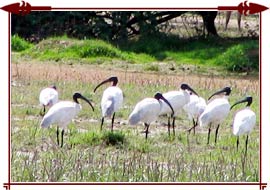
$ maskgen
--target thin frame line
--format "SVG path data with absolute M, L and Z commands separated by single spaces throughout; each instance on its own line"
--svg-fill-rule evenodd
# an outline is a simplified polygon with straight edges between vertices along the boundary
M 8 91 L 8 101 L 9 105 L 8 110 L 8 122 L 9 126 L 8 135 L 8 150 L 9 152 L 8 157 L 9 161 L 8 165 L 9 169 L 8 176 L 8 183 L 4 183 L 4 185 L 8 185 L 10 190 L 10 185 L 224 185 L 228 186 L 233 185 L 259 185 L 260 187 L 268 183 L 262 183 L 262 165 L 261 160 L 262 152 L 261 154 L 262 148 L 262 141 L 261 112 L 261 89 L 262 91 L 261 82 L 261 44 L 262 40 L 261 35 L 261 27 L 262 23 L 261 18 L 261 12 L 259 13 L 260 19 L 260 25 L 259 30 L 260 28 L 259 45 L 259 68 L 260 102 L 260 127 L 259 125 L 260 131 L 260 149 L 259 147 L 260 155 L 260 161 L 259 182 L 193 182 L 184 182 L 180 183 L 176 182 L 135 182 L 127 183 L 129 182 L 114 182 L 116 183 L 110 182 L 92 182 L 87 183 L 83 182 L 72 182 L 68 183 L 62 182 L 47 182 L 41 183 L 37 182 L 11 182 L 11 164 L 10 160 L 11 156 L 10 149 L 11 151 L 11 135 L 10 106 L 11 100 L 10 96 L 11 88 L 9 83 Z M 142 10 L 186 10 L 190 11 L 199 10 L 216 10 L 218 9 L 213 7 L 209 8 L 177 8 L 173 7 L 163 8 L 154 7 L 150 8 L 142 8 L 138 7 L 130 8 L 122 8 L 108 7 L 106 8 L 102 7 L 84 8 L 86 7 L 80 8 L 56 7 L 52 7 L 51 10 L 67 10 L 65 11 L 72 10 L 92 10 L 90 11 L 99 10 L 137 10 L 135 11 Z M 9 73 L 8 74 L 9 82 L 11 81 L 10 75 L 11 67 L 11 25 L 10 27 L 11 19 L 11 13 L 9 13 L 8 20 L 9 30 L 8 28 L 9 36 L 8 35 L 9 42 L 8 46 L 9 54 L 8 62 L 9 67 L 8 69 Z

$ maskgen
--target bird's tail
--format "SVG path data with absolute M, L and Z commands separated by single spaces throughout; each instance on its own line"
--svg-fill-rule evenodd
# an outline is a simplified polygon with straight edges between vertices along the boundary
M 47 118 L 43 118 L 43 119 L 40 124 L 41 127 L 44 128 L 49 128 L 49 127 L 51 123 L 51 121 Z
M 112 99 L 111 101 L 107 101 L 106 104 L 103 105 L 102 109 L 102 113 L 103 117 L 111 116 L 113 114 L 114 110 L 114 103 Z
M 129 124 L 132 125 L 136 125 L 138 122 L 139 124 L 140 118 L 139 114 L 131 114 L 129 117 Z

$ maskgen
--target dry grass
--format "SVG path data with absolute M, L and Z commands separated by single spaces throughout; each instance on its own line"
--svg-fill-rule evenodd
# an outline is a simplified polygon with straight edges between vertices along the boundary
M 183 72 L 176 75 L 164 75 L 157 73 L 156 74 L 150 73 L 145 73 L 110 69 L 110 70 L 105 69 L 99 66 L 83 65 L 70 65 L 40 64 L 28 64 L 23 63 L 19 64 L 12 64 L 12 71 L 13 81 L 17 78 L 30 81 L 33 80 L 48 80 L 57 82 L 58 81 L 79 81 L 85 83 L 89 82 L 92 83 L 97 83 L 97 81 L 101 81 L 109 76 L 113 75 L 117 75 L 121 84 L 134 84 L 144 86 L 152 85 L 159 86 L 166 86 L 174 88 L 179 86 L 181 83 L 185 82 L 191 84 L 196 89 L 218 89 L 224 86 L 230 86 L 233 88 L 238 90 L 240 94 L 245 94 L 248 92 L 253 93 L 259 96 L 259 80 L 255 78 L 244 77 L 239 76 L 231 77 L 207 76 L 187 73 Z

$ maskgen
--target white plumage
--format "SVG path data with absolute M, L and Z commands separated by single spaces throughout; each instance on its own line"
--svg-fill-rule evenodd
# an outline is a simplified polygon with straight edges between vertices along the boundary
M 152 122 L 157 120 L 159 113 L 159 112 L 161 108 L 160 101 L 154 98 L 146 98 L 137 103 L 134 109 L 130 115 L 129 118 L 129 122 L 131 125 L 135 125 L 139 122 L 141 121 L 141 122 L 150 124 Z
M 52 124 L 56 124 L 62 129 L 66 129 L 68 124 L 69 124 L 74 117 L 79 113 L 82 107 L 81 106 L 81 105 L 74 102 L 68 101 L 61 101 L 59 102 L 53 106 L 52 106 L 44 117 L 41 123 L 41 127 L 46 128 L 47 128 Z
M 233 122 L 233 133 L 236 137 L 237 135 L 237 149 L 238 151 L 239 141 L 239 136 L 242 135 L 246 134 L 247 135 L 246 139 L 246 143 L 245 156 L 247 152 L 248 137 L 251 132 L 253 129 L 256 123 L 256 115 L 250 108 L 250 106 L 252 102 L 252 97 L 250 96 L 247 97 L 237 102 L 231 106 L 231 109 L 236 105 L 241 103 L 248 102 L 246 106 L 246 108 L 239 110 L 235 115 Z
M 206 107 L 206 102 L 204 98 L 197 96 L 199 95 L 191 94 L 190 96 L 190 100 L 183 108 L 184 110 L 187 114 L 189 119 L 193 121 L 193 126 L 189 131 L 193 128 L 195 134 L 195 127 L 198 123 L 198 119 L 199 117 L 204 111 Z
M 143 122 L 145 126 L 146 130 L 145 132 L 146 134 L 146 140 L 148 135 L 148 131 L 150 124 L 154 121 L 156 121 L 159 115 L 160 111 L 162 107 L 162 100 L 168 104 L 171 110 L 171 114 L 172 112 L 174 115 L 174 111 L 172 107 L 168 101 L 160 93 L 156 93 L 154 98 L 146 98 L 137 103 L 134 109 L 130 115 L 129 116 L 129 124 L 134 125 L 135 125 L 140 122 Z
M 121 108 L 123 101 L 123 94 L 122 90 L 118 87 L 116 86 L 118 82 L 118 78 L 116 77 L 109 77 L 111 78 L 107 79 L 99 84 L 94 90 L 94 93 L 97 89 L 97 88 L 104 84 L 108 82 L 113 82 L 111 87 L 108 87 L 108 88 L 104 90 L 102 97 L 101 104 L 102 115 L 101 124 L 101 130 L 103 125 L 105 116 L 106 117 L 112 117 L 112 124 L 111 129 L 113 132 L 113 128 L 115 113 L 116 112 Z
M 211 125 L 217 126 L 215 136 L 215 144 L 217 140 L 217 138 L 219 127 L 220 125 L 227 116 L 229 113 L 230 109 L 230 105 L 228 101 L 228 97 L 231 91 L 231 88 L 229 87 L 225 87 L 225 88 L 213 94 L 209 99 L 215 95 L 219 95 L 223 93 L 225 93 L 225 96 L 217 98 L 208 103 L 203 113 L 200 115 L 199 120 L 199 126 L 203 127 L 208 126 L 209 126 L 208 135 L 208 139 L 207 143 L 209 144 L 211 128 Z
M 170 91 L 163 94 L 164 98 L 165 98 L 170 102 L 172 106 L 175 111 L 175 112 L 174 116 L 178 115 L 181 113 L 183 106 L 189 102 L 190 97 L 189 93 L 184 90 L 180 90 L 178 91 Z M 162 106 L 160 113 L 160 115 L 171 114 L 172 112 L 170 108 L 165 102 L 161 102 Z
M 237 136 L 245 134 L 250 134 L 250 133 L 253 129 L 256 123 L 256 116 L 254 112 L 248 107 L 245 107 L 247 108 L 241 110 L 236 113 L 234 118 L 233 125 L 233 134 Z
M 181 84 L 180 89 L 179 91 L 171 91 L 163 94 L 164 98 L 168 100 L 173 108 L 175 113 L 172 115 L 173 119 L 173 124 L 172 122 L 174 136 L 175 134 L 175 117 L 180 114 L 185 104 L 186 105 L 190 100 L 190 93 L 198 94 L 188 85 L 186 84 Z M 170 108 L 166 103 L 162 102 L 161 103 L 161 110 L 159 114 L 160 115 L 170 114 L 171 115 L 172 112 Z M 168 130 L 170 136 L 170 116 L 168 118 Z
M 230 105 L 227 99 L 225 98 L 217 98 L 210 102 L 206 107 L 204 111 L 199 118 L 199 125 L 202 127 L 208 126 L 210 124 L 215 125 L 219 125 L 226 117 L 229 113 L 230 109 Z
M 43 116 L 45 113 L 45 107 L 50 107 L 56 103 L 58 102 L 58 93 L 56 89 L 56 86 L 51 86 L 53 87 L 48 87 L 41 90 L 39 97 L 40 106 L 41 104 L 43 107 L 43 113 L 44 111 Z
M 111 86 L 104 90 L 101 102 L 102 116 L 103 117 L 110 117 L 114 114 L 113 113 L 118 111 L 122 105 L 123 101 L 123 95 L 122 91 L 119 87 L 115 86 Z
M 89 103 L 89 104 L 92 108 L 94 110 L 93 106 L 92 105 L 89 100 L 88 100 L 79 93 L 74 93 L 73 98 L 74 101 L 61 101 L 53 105 L 46 114 L 43 118 L 40 125 L 43 128 L 47 128 L 51 126 L 49 125 L 56 124 L 57 126 L 57 142 L 59 146 L 59 128 L 62 129 L 62 134 L 61 148 L 63 145 L 63 139 L 64 131 L 75 116 L 79 113 L 82 108 L 78 101 L 79 97 L 80 98 L 84 100 Z

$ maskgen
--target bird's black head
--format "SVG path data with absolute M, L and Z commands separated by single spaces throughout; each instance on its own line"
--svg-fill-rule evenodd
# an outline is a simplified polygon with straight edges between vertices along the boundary
M 213 96 L 222 94 L 223 92 L 225 96 L 229 96 L 231 92 L 231 87 L 226 87 L 216 92 L 209 97 L 208 100 L 212 98 Z
M 230 95 L 231 91 L 231 87 L 226 87 L 222 90 L 224 91 L 226 96 Z
M 180 88 L 183 90 L 188 90 L 194 94 L 198 96 L 198 95 L 188 84 L 182 83 L 184 84 L 181 84 Z
M 52 85 L 51 88 L 52 88 L 56 90 L 57 90 L 56 86 L 54 85 Z
M 77 102 L 75 103 L 79 104 L 78 99 L 82 99 L 88 103 L 91 107 L 93 110 L 94 112 L 94 108 L 90 101 L 78 92 L 76 92 L 73 94 L 73 98 L 74 102 Z
M 116 86 L 118 82 L 118 78 L 115 76 L 113 76 L 103 81 L 95 87 L 94 92 L 102 85 L 109 82 L 112 82 L 112 86 Z
M 158 100 L 162 99 L 163 95 L 161 93 L 157 92 L 154 96 L 154 98 Z
M 118 78 L 115 76 L 113 76 L 109 78 L 108 81 L 112 82 L 112 86 L 116 86 L 118 82 Z
M 158 100 L 162 100 L 171 108 L 172 112 L 172 117 L 174 114 L 174 109 L 173 108 L 167 99 L 165 99 L 163 95 L 161 93 L 157 92 L 154 97 L 154 98 Z
M 82 97 L 82 96 L 79 92 L 75 92 L 73 95 L 73 98 L 74 102 L 79 103 L 78 100 L 78 99 Z
M 238 104 L 247 102 L 247 103 L 246 107 L 250 106 L 252 104 L 252 100 L 253 100 L 251 96 L 248 96 L 243 99 L 238 101 L 232 105 L 230 109 L 231 109 Z

